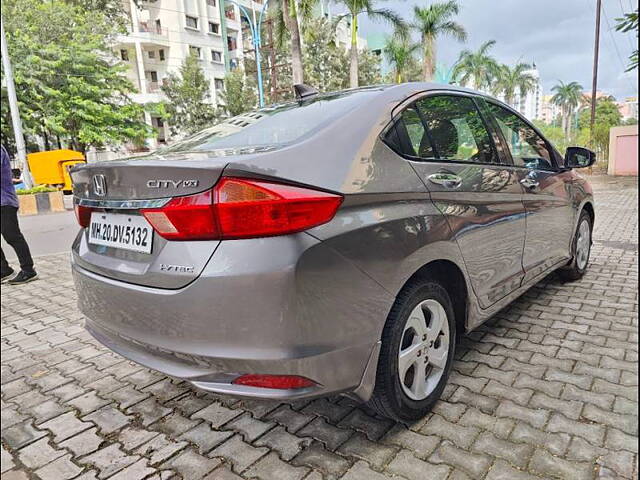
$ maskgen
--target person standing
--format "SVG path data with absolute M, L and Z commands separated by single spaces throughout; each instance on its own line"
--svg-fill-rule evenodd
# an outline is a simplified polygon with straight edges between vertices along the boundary
M 7 262 L 4 252 L 0 247 L 1 259 L 1 282 L 11 284 L 23 284 L 36 279 L 37 275 L 28 245 L 20 230 L 18 220 L 18 201 L 13 182 L 13 178 L 8 154 L 4 146 L 1 146 L 0 195 L 0 215 L 1 235 L 5 240 L 15 251 L 19 261 L 21 270 L 15 275 L 13 270 Z

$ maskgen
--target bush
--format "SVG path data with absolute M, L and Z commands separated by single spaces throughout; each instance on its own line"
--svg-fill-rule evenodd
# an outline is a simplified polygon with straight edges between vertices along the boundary
M 19 195 L 26 195 L 31 194 L 44 193 L 58 191 L 58 189 L 53 187 L 51 187 L 44 185 L 40 185 L 29 189 L 20 189 L 16 190 L 16 194 Z

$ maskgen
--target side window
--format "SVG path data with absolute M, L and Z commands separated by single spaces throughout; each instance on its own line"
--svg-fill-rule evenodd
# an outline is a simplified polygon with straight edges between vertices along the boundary
M 394 125 L 387 134 L 385 140 L 397 150 L 411 157 L 430 158 L 434 158 L 433 150 L 422 121 L 419 114 L 413 105 L 403 111 L 397 119 Z
M 460 96 L 453 96 L 439 95 L 424 98 L 415 103 L 425 119 L 427 128 L 427 134 L 433 143 L 434 153 L 436 157 L 442 161 L 459 161 L 495 164 L 499 162 L 492 140 L 478 109 L 471 98 Z
M 487 102 L 488 107 L 494 116 L 511 153 L 515 166 L 523 166 L 531 169 L 554 170 L 554 165 L 549 148 L 546 142 L 534 129 L 518 116 L 504 108 L 490 102 Z

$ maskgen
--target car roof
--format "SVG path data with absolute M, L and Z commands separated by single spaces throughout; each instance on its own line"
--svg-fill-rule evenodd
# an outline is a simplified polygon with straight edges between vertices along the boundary
M 363 101 L 370 102 L 373 100 L 380 100 L 384 103 L 391 101 L 400 103 L 414 95 L 431 91 L 463 93 L 483 97 L 504 106 L 504 103 L 492 96 L 482 92 L 460 86 L 427 82 L 406 82 L 399 84 L 384 84 L 367 86 L 328 92 L 323 92 L 308 98 L 307 101 L 316 100 L 320 100 L 324 98 L 335 98 L 344 95 L 361 95 Z M 304 104 L 305 100 L 302 100 L 298 103 Z

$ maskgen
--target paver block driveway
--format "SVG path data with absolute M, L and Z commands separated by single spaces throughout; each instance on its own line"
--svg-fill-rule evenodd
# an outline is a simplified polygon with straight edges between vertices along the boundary
M 38 258 L 41 280 L 21 287 L 2 287 L 2 479 L 40 478 L 44 480 L 101 479 L 135 480 L 144 478 L 305 480 L 336 479 L 356 480 L 507 479 L 558 478 L 562 479 L 637 478 L 638 404 L 637 179 L 593 177 L 597 212 L 591 266 L 583 280 L 563 285 L 554 274 L 461 342 L 450 381 L 434 412 L 409 428 L 372 415 L 370 411 L 342 397 L 282 404 L 259 401 L 244 401 L 205 393 L 127 361 L 96 343 L 82 328 L 66 254 Z

